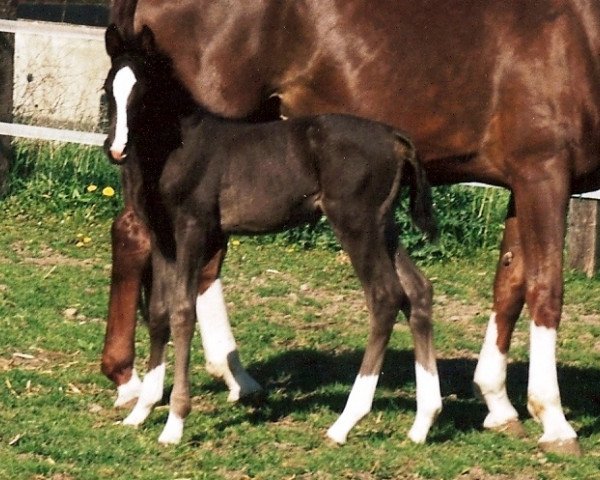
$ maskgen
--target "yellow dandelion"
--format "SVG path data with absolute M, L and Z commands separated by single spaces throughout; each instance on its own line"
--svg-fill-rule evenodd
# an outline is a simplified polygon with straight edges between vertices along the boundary
M 98 187 L 96 186 L 98 185 L 91 184 L 86 188 L 87 192 L 91 193 L 96 191 Z
M 231 242 L 233 246 L 239 246 L 241 242 L 238 240 L 232 240 L 232 242 Z
M 76 243 L 76 247 L 79 248 L 83 247 L 84 245 L 83 241 L 79 241 Z
M 108 186 L 102 190 L 102 195 L 106 196 L 107 197 L 112 197 L 115 195 L 115 191 L 112 187 Z
M 84 244 L 88 244 L 92 242 L 92 239 L 88 236 L 84 236 L 82 240 L 82 241 Z

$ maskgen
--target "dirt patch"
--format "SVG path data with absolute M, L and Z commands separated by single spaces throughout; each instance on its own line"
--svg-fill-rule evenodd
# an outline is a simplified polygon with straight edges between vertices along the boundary
M 482 468 L 478 466 L 474 466 L 457 477 L 455 480 L 531 480 L 538 477 L 537 473 L 531 472 L 521 472 L 514 474 L 507 475 L 503 474 L 492 474 L 487 472 Z M 559 465 L 556 469 L 560 469 Z
M 73 477 L 67 474 L 61 473 L 57 473 L 59 474 L 54 474 L 50 477 L 39 475 L 32 477 L 33 480 L 75 480 L 75 477 Z
M 530 480 L 531 477 L 518 477 L 506 475 L 495 475 L 489 474 L 484 470 L 480 467 L 476 467 L 471 468 L 457 477 L 457 480 L 509 480 L 526 479 Z
M 63 266 L 90 267 L 95 263 L 90 259 L 75 259 L 59 253 L 47 245 L 41 245 L 37 252 L 33 253 L 26 241 L 20 241 L 12 243 L 11 247 L 14 253 L 18 255 L 23 263 L 44 267 Z
M 80 362 L 75 359 L 80 353 L 69 354 L 61 352 L 55 352 L 38 349 L 33 349 L 28 352 L 13 352 L 10 357 L 0 357 L 0 371 L 7 371 L 16 368 L 24 370 L 42 370 L 54 368 L 66 368 Z

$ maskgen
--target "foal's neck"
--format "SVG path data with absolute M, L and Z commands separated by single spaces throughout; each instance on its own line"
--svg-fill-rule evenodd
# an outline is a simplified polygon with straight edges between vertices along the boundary
M 143 170 L 147 170 L 144 166 L 154 169 L 163 167 L 170 154 L 182 144 L 182 133 L 181 120 L 188 115 L 189 105 L 181 95 L 176 95 L 170 92 L 165 96 L 165 90 L 153 92 L 149 92 L 147 100 L 141 113 L 138 127 L 134 135 Z

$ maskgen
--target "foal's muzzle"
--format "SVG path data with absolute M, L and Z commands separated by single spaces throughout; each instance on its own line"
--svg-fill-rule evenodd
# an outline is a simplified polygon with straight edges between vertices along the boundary
M 124 163 L 127 156 L 126 150 L 126 146 L 120 147 L 115 145 L 108 136 L 104 144 L 104 149 L 108 156 L 111 161 L 116 164 L 120 164 Z
M 110 154 L 114 162 L 119 163 L 123 163 L 127 155 L 124 150 L 125 149 L 119 149 L 111 148 L 110 150 Z

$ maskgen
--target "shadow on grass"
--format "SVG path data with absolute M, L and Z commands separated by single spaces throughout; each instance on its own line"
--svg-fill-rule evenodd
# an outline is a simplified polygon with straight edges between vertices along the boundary
M 287 351 L 264 362 L 250 365 L 248 371 L 266 388 L 266 399 L 255 408 L 249 408 L 243 419 L 234 414 L 231 424 L 244 420 L 254 423 L 275 422 L 293 413 L 313 411 L 320 407 L 325 407 L 333 412 L 342 412 L 364 352 L 358 351 L 335 354 L 306 349 Z M 443 411 L 430 438 L 431 442 L 441 442 L 449 440 L 459 432 L 480 430 L 487 411 L 486 406 L 474 397 L 472 390 L 472 380 L 476 364 L 476 360 L 467 358 L 449 359 L 440 358 L 438 362 L 444 406 Z M 559 364 L 558 372 L 563 404 L 568 413 L 568 418 L 576 422 L 587 416 L 586 426 L 579 431 L 580 437 L 587 437 L 600 431 L 600 420 L 597 416 L 600 409 L 600 369 L 574 367 Z M 390 399 L 390 394 L 377 398 L 373 406 L 373 412 L 388 410 L 393 401 L 393 409 L 415 412 L 414 387 L 414 359 L 412 351 L 389 350 L 377 389 L 408 392 Z M 522 362 L 515 362 L 508 366 L 508 393 L 521 418 L 529 418 L 526 408 L 526 400 L 528 365 Z M 222 388 L 216 381 L 208 387 L 215 390 Z M 596 415 L 596 420 L 590 423 L 588 418 Z

